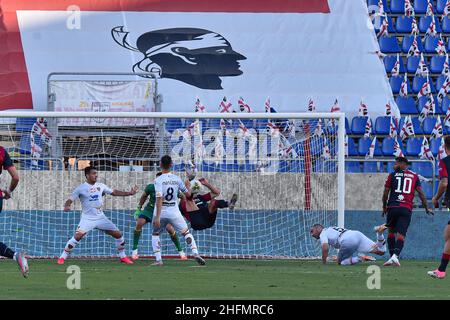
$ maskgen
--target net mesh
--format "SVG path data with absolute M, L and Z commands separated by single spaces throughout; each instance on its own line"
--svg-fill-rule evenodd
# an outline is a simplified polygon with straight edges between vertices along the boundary
M 129 197 L 106 197 L 104 212 L 123 233 L 130 251 L 135 223 L 133 214 L 143 190 L 147 184 L 153 183 L 161 155 L 170 154 L 174 162 L 173 171 L 186 180 L 185 169 L 196 167 L 196 178 L 204 177 L 221 191 L 218 199 L 229 200 L 234 193 L 239 198 L 234 211 L 227 208 L 218 210 L 215 225 L 211 228 L 193 232 L 202 255 L 213 257 L 258 258 L 300 258 L 319 256 L 319 245 L 308 233 L 314 222 L 329 226 L 337 225 L 337 204 L 338 200 L 337 119 L 286 119 L 270 119 L 269 113 L 266 119 L 138 119 L 107 118 L 108 125 L 82 125 L 80 119 L 34 118 L 15 119 L 1 118 L 0 139 L 19 170 L 21 181 L 12 199 L 5 201 L 0 219 L 0 233 L 2 241 L 14 248 L 25 250 L 32 256 L 43 257 L 59 256 L 69 238 L 73 236 L 79 222 L 81 210 L 80 204 L 77 200 L 71 212 L 63 212 L 63 204 L 73 190 L 84 181 L 83 169 L 90 164 L 99 169 L 99 181 L 114 189 L 128 190 L 136 184 L 140 189 L 137 195 Z M 113 239 L 95 229 L 87 235 L 73 251 L 72 256 L 85 257 L 113 256 L 117 254 Z M 152 255 L 151 238 L 151 225 L 145 225 L 138 248 L 141 255 Z M 162 238 L 162 255 L 176 255 L 177 251 L 165 233 Z M 10 178 L 5 172 L 1 177 L 0 188 L 6 188 Z M 209 190 L 203 186 L 201 192 L 205 193 Z

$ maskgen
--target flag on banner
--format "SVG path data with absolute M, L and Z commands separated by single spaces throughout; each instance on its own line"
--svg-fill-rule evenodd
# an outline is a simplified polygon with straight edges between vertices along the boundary
M 434 157 L 431 151 L 428 140 L 425 136 L 423 139 L 423 140 L 420 153 L 419 154 L 420 159 L 423 159 L 434 160 Z
M 390 122 L 390 134 L 389 132 L 390 137 L 395 138 L 393 137 L 397 137 L 397 126 L 395 122 L 393 117 L 391 115 Z
M 435 51 L 436 51 L 438 55 L 445 55 L 446 53 L 445 43 L 442 37 L 442 34 L 440 34 L 440 36 L 436 46 Z
M 332 107 L 331 106 L 331 111 L 332 113 L 336 112 L 340 112 L 340 108 L 339 106 L 338 99 L 336 98 L 334 103 Z
M 365 157 L 365 159 L 369 159 L 373 158 L 376 145 L 377 141 L 376 135 L 373 140 Z
M 308 105 L 308 112 L 315 112 L 316 109 L 315 104 L 312 98 L 309 98 Z
M 379 0 L 378 5 L 378 10 L 379 8 L 378 12 L 380 16 L 381 15 L 385 14 L 383 1 L 381 0 Z
M 201 113 L 205 113 L 206 112 L 206 108 L 201 102 L 199 98 L 197 97 L 195 105 L 195 112 Z
M 408 51 L 407 57 L 414 56 L 418 56 L 420 55 L 420 51 L 418 45 L 417 39 L 417 35 L 414 35 L 414 38 L 412 43 Z
M 382 23 L 380 27 L 380 29 L 377 35 L 378 38 L 382 36 L 387 36 L 388 34 L 388 22 L 387 15 L 384 15 L 384 18 Z
M 295 138 L 296 128 L 295 124 L 293 120 L 287 120 L 283 126 L 283 133 L 288 136 L 292 138 Z
M 433 102 L 433 98 L 429 96 L 419 115 L 418 119 L 422 126 L 425 119 L 431 112 Z
M 400 59 L 399 54 L 397 54 L 397 58 L 395 63 L 392 69 L 391 70 L 391 76 L 397 77 L 398 75 L 399 77 L 400 71 Z
M 445 149 L 445 145 L 444 138 L 441 138 L 441 141 L 437 157 L 439 161 L 440 160 L 441 160 L 447 156 L 446 150 Z
M 229 101 L 228 103 L 226 96 L 225 98 L 225 95 L 219 106 L 219 113 L 229 113 L 233 112 L 232 105 Z
M 427 8 L 426 12 L 426 16 L 433 16 L 434 14 L 433 10 L 433 6 L 431 2 L 429 1 L 431 0 L 428 0 Z
M 344 145 L 345 155 L 346 156 L 350 155 L 349 154 L 348 143 L 348 135 L 345 135 Z
M 252 108 L 247 104 L 245 102 L 243 98 L 241 96 L 238 101 L 238 105 L 241 112 L 246 113 L 252 113 L 254 112 Z
M 386 103 L 386 113 L 385 111 L 386 116 L 391 116 L 392 112 L 392 108 L 389 101 Z
M 359 108 L 358 115 L 359 116 L 367 116 L 368 112 L 368 108 L 367 107 L 364 103 L 362 99 L 361 100 Z
M 395 137 L 394 144 L 394 150 L 393 155 L 396 157 L 404 157 L 404 155 L 401 148 L 399 143 L 397 139 L 397 137 Z
M 403 97 L 407 97 L 408 93 L 408 82 L 407 73 L 405 73 L 403 82 L 401 84 L 399 92 L 399 96 Z
M 450 15 L 450 0 L 447 0 L 444 8 L 444 16 L 446 16 Z
M 224 119 L 220 119 L 220 127 L 222 130 L 226 130 L 226 121 Z
M 364 136 L 365 138 L 369 138 L 372 132 L 372 122 L 369 116 L 367 119 L 367 120 L 365 128 L 365 132 Z
M 322 136 L 323 132 L 322 123 L 322 119 L 319 119 L 317 123 L 316 127 L 314 131 L 314 135 L 319 137 Z
M 439 103 L 442 103 L 443 100 L 447 95 L 450 90 L 450 80 L 449 76 L 447 76 L 443 84 L 438 93 L 437 98 Z
M 416 135 L 415 134 L 414 129 L 411 117 L 411 115 L 407 116 L 406 117 L 403 126 L 400 132 L 400 137 L 402 140 L 403 141 L 407 139 L 408 137 Z
M 436 27 L 435 18 L 433 14 L 432 19 L 432 21 L 431 21 L 429 26 L 426 32 L 426 36 L 427 35 L 435 36 L 437 34 L 436 30 Z
M 271 107 L 270 98 L 268 97 L 265 102 L 265 112 L 267 113 L 271 113 Z
M 269 130 L 269 134 L 270 132 L 271 136 L 276 137 L 280 135 L 281 131 L 279 127 L 274 123 L 272 121 L 268 120 L 267 127 Z
M 38 166 L 38 159 L 41 158 L 42 147 L 38 145 L 35 141 L 36 137 L 39 137 L 41 142 L 50 148 L 52 140 L 52 136 L 47 128 L 47 120 L 44 118 L 38 118 L 36 122 L 33 125 L 30 134 L 30 142 L 31 150 L 30 150 L 32 158 L 32 165 Z
M 443 129 L 440 117 L 438 114 L 435 125 L 431 134 L 431 138 L 439 138 L 443 136 Z
M 427 95 L 431 94 L 431 88 L 429 80 L 429 76 L 427 74 L 427 78 L 426 80 L 423 84 L 417 96 L 418 100 L 419 99 L 423 96 L 429 96 Z
M 416 71 L 415 75 L 418 76 L 427 76 L 429 73 L 428 67 L 424 58 L 423 53 L 421 53 L 420 56 L 420 60 L 417 68 Z
M 248 129 L 243 123 L 241 120 L 237 120 L 239 121 L 239 133 L 238 133 L 240 136 L 247 137 L 251 135 L 251 134 Z
M 447 53 L 446 56 L 446 57 L 443 67 L 441 74 L 447 76 L 449 76 L 450 72 L 449 57 Z
M 295 150 L 292 146 L 290 142 L 284 136 L 280 136 L 279 147 L 279 156 L 291 158 L 297 158 L 298 156 L 297 152 Z
M 414 9 L 412 5 L 410 0 L 405 0 L 404 8 L 405 16 L 414 16 L 415 14 Z
M 419 31 L 416 19 L 415 18 L 414 16 L 412 19 L 412 30 L 411 34 L 416 36 L 419 32 Z
M 323 154 L 322 154 L 325 160 L 326 159 L 330 159 L 331 157 L 331 153 L 329 148 L 328 143 L 326 138 L 324 138 L 323 143 L 324 143 L 323 150 Z

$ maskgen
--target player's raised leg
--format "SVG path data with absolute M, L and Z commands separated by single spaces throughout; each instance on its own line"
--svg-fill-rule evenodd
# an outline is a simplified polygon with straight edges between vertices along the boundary
M 434 278 L 442 279 L 445 278 L 446 274 L 446 270 L 450 259 L 450 220 L 444 231 L 444 237 L 445 241 L 444 250 L 441 258 L 441 262 L 438 268 L 432 271 L 428 271 L 428 275 Z
M 24 277 L 28 277 L 29 270 L 28 263 L 28 262 L 24 254 L 20 252 L 15 252 L 6 245 L 4 243 L 0 242 L 0 256 L 2 256 L 9 259 L 13 259 L 18 265 L 19 269 Z
M 88 230 L 88 231 L 92 230 L 92 227 L 88 226 L 88 224 L 84 221 L 80 221 L 80 225 L 77 229 L 77 230 L 74 236 L 70 239 L 68 241 L 66 244 L 62 253 L 57 261 L 57 263 L 61 265 L 65 263 L 65 261 L 69 256 L 75 247 L 76 247 L 87 232 L 80 228 L 80 226 L 84 228 L 84 230 Z

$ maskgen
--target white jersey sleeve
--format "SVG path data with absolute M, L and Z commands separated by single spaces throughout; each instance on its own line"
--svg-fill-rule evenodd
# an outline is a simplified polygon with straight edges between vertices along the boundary
M 111 195 L 113 192 L 113 190 L 106 185 L 104 184 L 102 184 L 103 189 L 103 193 L 106 194 Z
M 69 199 L 73 202 L 79 198 L 81 190 L 82 185 L 79 186 L 73 191 L 69 197 Z
M 320 237 L 320 241 L 322 245 L 324 244 L 328 244 L 329 242 L 327 233 L 327 229 L 325 229 L 321 232 Z

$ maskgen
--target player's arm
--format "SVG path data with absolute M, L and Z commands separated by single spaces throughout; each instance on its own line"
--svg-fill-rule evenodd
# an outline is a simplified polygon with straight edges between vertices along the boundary
M 442 160 L 440 160 L 438 166 L 439 164 L 439 178 L 440 180 L 438 188 L 436 195 L 432 198 L 432 202 L 435 208 L 439 208 L 439 201 L 445 192 L 447 188 L 448 182 L 448 175 L 447 170 L 445 164 Z
M 8 190 L 5 191 L 4 199 L 9 199 L 10 198 L 12 193 L 15 189 L 17 186 L 19 182 L 19 175 L 7 151 L 5 149 L 5 157 L 3 165 L 3 168 L 8 171 L 8 172 L 11 177 L 10 185 L 8 189 Z
M 190 191 L 186 186 L 181 179 L 180 177 L 179 179 L 178 186 L 181 193 L 183 193 L 187 200 L 188 198 L 188 200 L 192 199 L 192 195 Z
M 64 211 L 66 212 L 71 210 L 71 206 L 75 199 L 79 197 L 80 193 L 80 187 L 77 187 L 65 202 L 64 205 Z
M 322 263 L 325 264 L 327 263 L 327 260 L 329 252 L 329 244 L 327 243 L 323 243 L 321 247 L 322 247 Z
M 419 193 L 418 194 L 423 206 L 424 207 L 427 214 L 432 215 L 434 214 L 432 210 L 429 208 L 428 207 L 427 200 L 425 195 L 421 187 L 420 187 L 415 190 Z
M 108 193 L 112 195 L 113 196 L 131 196 L 136 194 L 138 190 L 138 188 L 137 186 L 133 186 L 130 191 L 125 191 L 115 190 L 115 189 L 110 193 L 105 191 L 105 193 Z
M 199 181 L 200 183 L 209 189 L 211 193 L 211 197 L 214 198 L 220 195 L 220 189 L 219 189 L 210 183 L 209 182 L 206 178 L 200 178 Z

